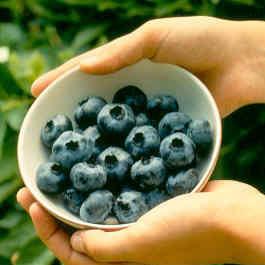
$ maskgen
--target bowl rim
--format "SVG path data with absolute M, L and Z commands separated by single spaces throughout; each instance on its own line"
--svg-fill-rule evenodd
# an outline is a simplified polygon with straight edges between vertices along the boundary
M 43 208 L 47 210 L 51 215 L 63 222 L 75 228 L 80 229 L 100 229 L 108 231 L 117 230 L 125 228 L 134 224 L 135 222 L 126 224 L 112 225 L 96 224 L 85 222 L 81 220 L 77 222 L 72 220 L 70 218 L 64 217 L 63 213 L 54 211 L 50 205 L 46 205 L 42 200 L 39 195 L 40 191 L 31 188 L 31 186 L 27 180 L 28 179 L 23 172 L 22 156 L 23 157 L 22 141 L 26 132 L 27 125 L 31 120 L 31 113 L 33 113 L 38 106 L 40 101 L 44 99 L 55 86 L 62 80 L 74 73 L 81 71 L 79 66 L 77 66 L 67 71 L 55 80 L 49 84 L 43 92 L 35 99 L 33 103 L 30 107 L 22 123 L 18 138 L 17 151 L 18 165 L 21 177 L 25 185 L 30 191 L 34 197 L 40 204 Z M 153 62 L 148 59 L 144 59 L 139 62 L 148 61 L 157 64 L 174 66 L 180 72 L 184 75 L 188 76 L 191 80 L 197 84 L 207 97 L 213 111 L 215 122 L 215 134 L 216 134 L 214 146 L 211 159 L 203 177 L 200 180 L 195 187 L 190 193 L 202 191 L 208 182 L 214 170 L 217 163 L 220 151 L 222 139 L 222 120 L 216 103 L 212 95 L 204 83 L 200 79 L 190 72 L 182 67 L 175 65 L 164 63 L 159 63 Z

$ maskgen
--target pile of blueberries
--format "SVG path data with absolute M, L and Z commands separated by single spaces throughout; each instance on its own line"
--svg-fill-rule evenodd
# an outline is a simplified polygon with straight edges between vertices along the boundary
M 199 175 L 195 167 L 201 157 L 207 155 L 213 139 L 211 127 L 207 120 L 192 120 L 187 114 L 180 112 L 177 99 L 170 95 L 156 95 L 149 98 L 136 86 L 126 86 L 115 93 L 112 103 L 108 103 L 101 97 L 91 96 L 80 102 L 74 112 L 75 128 L 69 117 L 60 113 L 47 121 L 41 131 L 41 141 L 51 152 L 49 161 L 40 165 L 37 170 L 36 179 L 38 188 L 46 194 L 59 196 L 68 210 L 79 217 L 84 221 L 99 224 L 117 224 L 134 222 L 151 208 L 172 197 L 189 192 L 195 187 L 199 180 Z

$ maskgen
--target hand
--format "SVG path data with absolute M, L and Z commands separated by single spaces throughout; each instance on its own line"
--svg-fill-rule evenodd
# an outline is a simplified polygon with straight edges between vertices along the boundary
M 36 201 L 28 189 L 24 187 L 18 191 L 17 196 L 17 200 L 21 205 L 29 214 L 32 220 L 35 227 L 37 233 L 40 238 L 54 254 L 64 265 L 98 265 L 99 263 L 86 255 L 78 252 L 73 249 L 70 244 L 70 235 L 58 224 L 54 218 L 47 213 Z M 138 265 L 133 263 L 127 263 L 121 262 L 116 265 Z M 102 265 L 110 265 L 110 263 L 100 263 Z
M 23 188 L 17 195 L 18 200 L 23 207 L 28 210 L 35 226 L 37 233 L 47 246 L 67 265 L 96 264 L 93 260 L 100 262 L 133 262 L 151 265 L 194 265 L 219 263 L 254 264 L 265 264 L 265 232 L 263 228 L 265 219 L 264 206 L 264 196 L 251 186 L 242 183 L 231 181 L 211 181 L 202 193 L 189 194 L 176 197 L 158 206 L 139 219 L 137 223 L 123 230 L 112 232 L 106 232 L 98 230 L 79 231 L 73 234 L 70 242 L 70 237 L 56 225 L 55 220 L 36 203 L 27 189 Z
M 66 71 L 78 65 L 82 71 L 93 74 L 104 74 L 112 72 L 138 61 L 143 58 L 148 58 L 154 61 L 179 65 L 189 70 L 198 76 L 208 86 L 216 100 L 223 117 L 240 107 L 247 104 L 265 102 L 265 63 L 264 56 L 265 34 L 265 22 L 243 21 L 238 22 L 207 17 L 183 17 L 181 18 L 170 18 L 151 20 L 131 33 L 115 40 L 103 46 L 87 52 L 70 60 L 61 66 L 49 72 L 35 81 L 32 87 L 32 92 L 36 97 L 53 81 Z

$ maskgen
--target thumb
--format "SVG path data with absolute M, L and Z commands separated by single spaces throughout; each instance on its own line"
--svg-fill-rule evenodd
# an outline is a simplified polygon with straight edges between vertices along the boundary
M 134 254 L 136 251 L 137 242 L 141 238 L 137 236 L 137 232 L 131 229 L 131 227 L 129 228 L 112 232 L 108 232 L 100 230 L 95 230 L 79 231 L 74 233 L 71 238 L 71 245 L 73 249 L 77 251 L 85 254 L 91 257 L 95 260 L 99 262 L 121 262 L 134 261 Z

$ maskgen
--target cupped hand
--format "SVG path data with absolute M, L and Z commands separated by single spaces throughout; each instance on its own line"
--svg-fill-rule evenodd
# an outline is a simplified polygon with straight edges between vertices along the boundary
M 265 79 L 264 75 L 265 69 L 264 53 L 265 33 L 264 22 L 242 21 L 231 21 L 208 17 L 184 17 L 180 18 L 170 18 L 151 20 L 134 31 L 103 46 L 80 55 L 42 76 L 33 83 L 32 92 L 36 97 L 53 81 L 65 72 L 79 65 L 82 71 L 93 74 L 106 74 L 135 63 L 144 58 L 148 58 L 153 61 L 178 65 L 188 69 L 204 81 L 212 93 L 219 107 L 221 114 L 225 116 L 241 106 L 252 103 L 265 102 Z
M 123 230 L 112 232 L 106 232 L 99 230 L 78 231 L 70 237 L 58 226 L 52 217 L 35 202 L 27 189 L 22 189 L 17 196 L 19 203 L 29 212 L 39 236 L 54 253 L 67 265 L 92 264 L 99 262 L 106 264 L 114 262 L 122 263 L 126 262 L 153 265 L 194 265 L 220 263 L 253 264 L 264 264 L 264 246 L 259 241 L 261 234 L 256 228 L 262 225 L 265 219 L 265 214 L 260 210 L 264 208 L 264 196 L 251 186 L 242 183 L 231 181 L 212 181 L 206 187 L 204 192 L 184 195 L 176 197 L 156 207 L 142 217 L 133 225 Z

